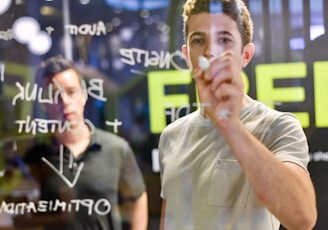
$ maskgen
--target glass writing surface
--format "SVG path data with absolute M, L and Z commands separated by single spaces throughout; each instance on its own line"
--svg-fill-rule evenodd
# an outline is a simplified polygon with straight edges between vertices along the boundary
M 54 0 L 50 1 L 4 0 L 0 2 L 0 122 L 1 154 L 0 169 L 1 183 L 0 188 L 2 204 L 0 226 L 13 226 L 13 217 L 27 208 L 22 204 L 40 199 L 41 191 L 24 159 L 27 150 L 31 147 L 35 139 L 48 141 L 58 127 L 62 132 L 70 128 L 70 124 L 49 118 L 46 106 L 58 104 L 61 96 L 68 93 L 64 87 L 53 82 L 52 87 L 45 87 L 37 78 L 37 70 L 42 61 L 59 54 L 74 62 L 82 78 L 80 91 L 70 98 L 79 98 L 83 93 L 87 98 L 84 112 L 85 122 L 92 132 L 98 128 L 123 138 L 130 146 L 147 188 L 148 200 L 149 229 L 157 229 L 161 212 L 160 181 L 158 158 L 158 143 L 161 132 L 167 125 L 199 108 L 196 89 L 181 49 L 183 42 L 182 1 L 159 0 L 155 1 L 137 0 L 124 1 L 104 0 L 95 1 L 81 0 Z M 299 1 L 249 0 L 248 4 L 254 23 L 254 42 L 256 49 L 253 60 L 243 71 L 245 89 L 250 96 L 275 109 L 294 113 L 302 125 L 309 141 L 310 159 L 309 169 L 318 192 L 318 207 L 319 211 L 318 228 L 328 225 L 322 215 L 327 208 L 324 197 L 326 189 L 321 177 L 325 174 L 328 148 L 327 143 L 328 112 L 326 104 L 327 92 L 327 51 L 325 47 L 327 39 L 327 3 L 323 1 Z M 57 152 L 64 159 L 56 165 L 46 160 L 40 162 L 56 176 L 56 180 L 70 189 L 74 187 L 86 170 L 82 160 L 76 163 L 74 176 L 67 178 L 60 167 L 74 168 L 69 156 L 66 160 L 64 146 L 60 145 Z M 77 205 L 83 206 L 93 213 L 108 214 L 111 204 L 108 200 L 96 199 L 92 204 L 85 198 L 77 201 L 69 207 L 78 212 Z M 130 207 L 118 194 L 117 202 L 122 208 L 122 224 L 127 226 Z M 45 202 L 35 213 L 42 214 L 50 204 Z

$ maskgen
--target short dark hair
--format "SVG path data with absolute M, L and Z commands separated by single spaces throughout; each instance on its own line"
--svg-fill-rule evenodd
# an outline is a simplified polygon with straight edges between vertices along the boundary
M 241 35 L 242 41 L 242 45 L 244 46 L 252 41 L 253 33 L 253 22 L 250 13 L 248 9 L 242 0 L 187 0 L 184 5 L 183 12 L 184 36 L 187 43 L 188 36 L 188 24 L 191 16 L 205 12 L 206 13 L 217 13 L 221 12 L 229 16 L 237 23 L 238 29 Z
M 75 70 L 78 75 L 81 81 L 82 79 L 76 67 L 74 62 L 69 60 L 65 58 L 61 55 L 57 55 L 57 56 L 50 57 L 50 58 L 44 61 L 42 61 L 37 71 L 36 78 L 37 76 L 37 82 L 42 82 L 46 79 L 50 78 L 57 74 L 70 69 Z

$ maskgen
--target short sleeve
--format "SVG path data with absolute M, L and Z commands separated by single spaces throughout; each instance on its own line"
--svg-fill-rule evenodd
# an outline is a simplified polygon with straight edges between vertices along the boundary
M 300 123 L 295 116 L 289 113 L 284 113 L 272 122 L 272 123 L 268 128 L 263 134 L 263 139 L 262 141 L 267 147 L 277 158 L 283 162 L 292 162 L 299 165 L 307 171 L 307 166 L 309 161 L 308 144 L 306 136 L 302 128 Z
M 138 198 L 146 189 L 146 188 L 142 174 L 135 158 L 132 150 L 128 143 L 126 143 L 123 148 L 122 161 L 120 181 L 119 183 L 120 193 L 125 200 L 133 200 Z
M 164 168 L 163 159 L 163 150 L 164 152 L 163 145 L 164 139 L 165 129 L 164 132 L 161 134 L 158 146 L 159 156 L 159 163 L 160 171 L 161 187 L 160 195 L 164 200 L 165 198 L 165 196 L 163 190 L 163 172 Z

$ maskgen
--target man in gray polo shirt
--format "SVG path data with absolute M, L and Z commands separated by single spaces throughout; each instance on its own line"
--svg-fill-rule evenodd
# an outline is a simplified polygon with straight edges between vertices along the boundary
M 97 129 L 84 121 L 84 110 L 87 98 L 87 92 L 82 89 L 80 76 L 73 63 L 60 56 L 55 56 L 42 63 L 38 73 L 44 87 L 52 87 L 57 103 L 46 104 L 46 109 L 51 119 L 69 123 L 69 129 L 61 130 L 57 129 L 51 139 L 48 154 L 42 155 L 42 163 L 47 164 L 48 170 L 37 178 L 41 179 L 41 199 L 53 201 L 47 204 L 51 215 L 36 215 L 32 217 L 26 216 L 16 216 L 15 223 L 19 226 L 42 226 L 46 229 L 95 230 L 121 230 L 121 218 L 119 210 L 119 197 L 124 201 L 131 203 L 131 217 L 129 221 L 132 229 L 147 230 L 148 217 L 147 196 L 144 181 L 129 144 L 122 138 L 114 134 Z M 58 200 L 67 203 L 66 207 L 61 206 L 54 211 L 54 205 Z M 32 156 L 37 147 L 29 151 Z M 30 165 L 35 161 L 31 158 Z

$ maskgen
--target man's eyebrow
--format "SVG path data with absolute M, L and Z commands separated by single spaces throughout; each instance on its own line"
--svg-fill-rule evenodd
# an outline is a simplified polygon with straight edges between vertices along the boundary
M 189 35 L 189 39 L 190 38 L 194 36 L 201 36 L 205 34 L 203 32 L 199 32 L 195 31 L 197 32 L 193 32 Z
M 218 30 L 217 35 L 227 35 L 233 37 L 234 37 L 233 34 L 228 31 L 219 31 Z
M 228 31 L 224 30 L 223 31 L 219 31 L 215 34 L 220 35 L 227 35 L 233 37 L 234 37 L 232 33 Z M 201 36 L 205 34 L 202 32 L 195 31 L 197 32 L 193 32 L 189 35 L 189 39 L 190 38 L 194 36 Z

